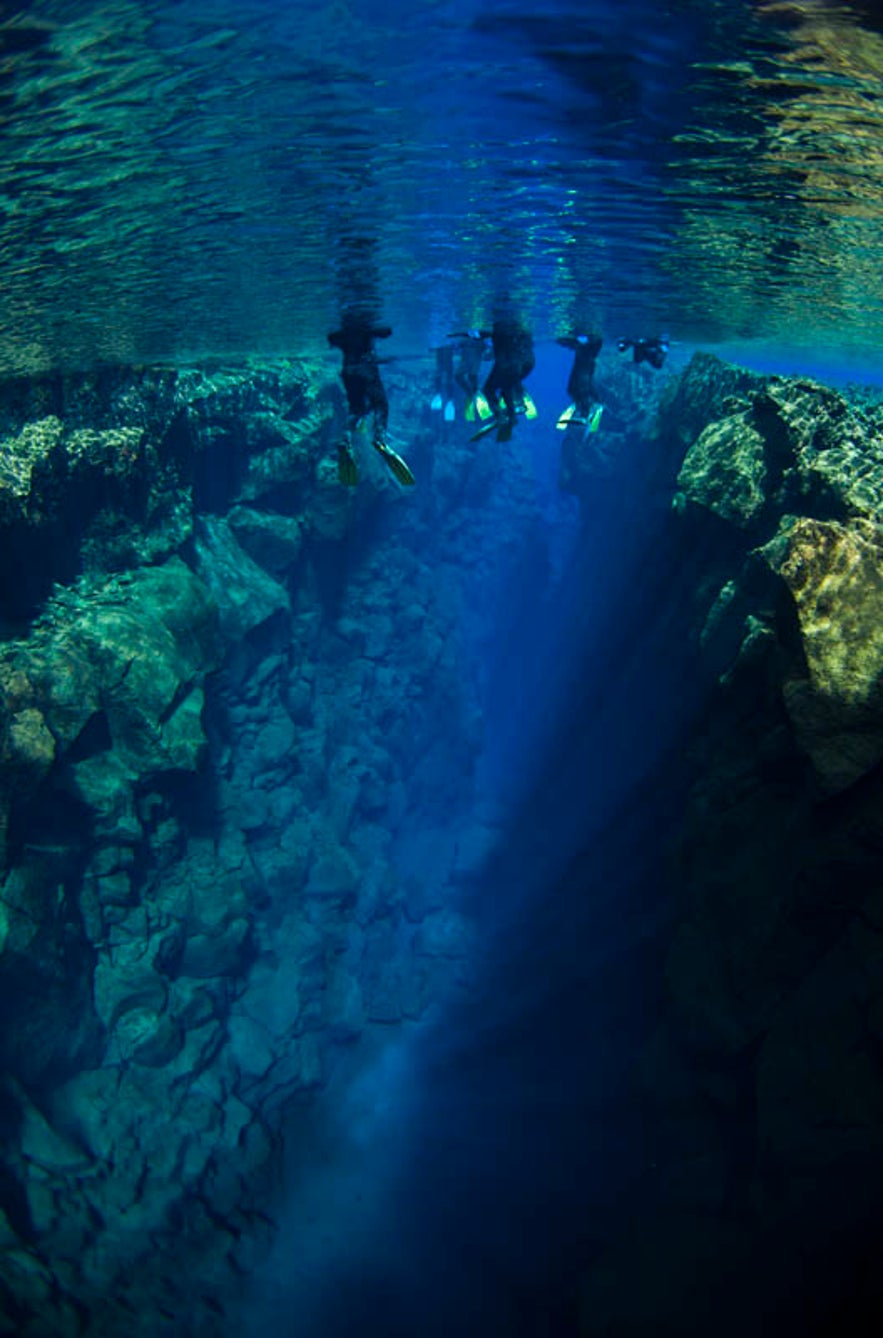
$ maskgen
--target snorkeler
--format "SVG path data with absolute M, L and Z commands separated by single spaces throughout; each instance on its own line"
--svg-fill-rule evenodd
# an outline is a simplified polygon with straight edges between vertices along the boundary
M 581 426 L 584 430 L 584 436 L 597 431 L 604 408 L 597 400 L 594 384 L 594 375 L 597 357 L 603 343 L 603 337 L 594 331 L 589 333 L 557 338 L 557 344 L 574 351 L 574 361 L 567 384 L 567 392 L 571 399 L 571 403 L 558 419 L 556 425 L 557 429 L 564 430 L 569 426 Z
M 467 421 L 474 421 L 477 413 L 483 419 L 491 416 L 491 411 L 479 389 L 481 362 L 490 355 L 489 336 L 476 328 L 472 330 L 452 333 L 449 338 L 458 341 L 453 347 L 458 356 L 455 372 L 455 380 L 465 394 L 466 400 L 464 414 Z
M 524 413 L 527 418 L 535 418 L 537 410 L 532 400 L 524 388 L 523 382 L 536 365 L 532 334 L 514 317 L 500 317 L 494 321 L 490 336 L 492 342 L 494 359 L 491 371 L 482 388 L 482 396 L 486 402 L 483 413 L 481 402 L 477 404 L 479 415 L 489 418 L 470 439 L 474 441 L 496 428 L 498 441 L 510 440 L 518 413 Z
M 632 357 L 635 364 L 647 361 L 652 367 L 659 369 L 663 366 L 669 349 L 669 341 L 664 338 L 655 337 L 635 340 L 627 338 L 619 338 L 617 345 L 620 354 L 631 348 L 633 352 Z
M 376 339 L 389 337 L 393 331 L 387 326 L 372 326 L 366 318 L 357 315 L 345 314 L 341 329 L 328 334 L 328 343 L 343 352 L 342 378 L 348 406 L 348 419 L 344 437 L 338 448 L 338 470 L 340 481 L 347 486 L 354 486 L 358 481 L 358 470 L 352 447 L 354 433 L 360 423 L 369 413 L 373 415 L 373 444 L 398 482 L 406 486 L 414 486 L 415 480 L 406 462 L 385 442 L 389 410 L 387 396 L 380 375 L 378 361 L 374 345 Z
M 444 422 L 451 422 L 455 419 L 454 390 L 454 348 L 448 344 L 436 348 L 435 390 L 430 406 L 433 411 L 443 411 Z

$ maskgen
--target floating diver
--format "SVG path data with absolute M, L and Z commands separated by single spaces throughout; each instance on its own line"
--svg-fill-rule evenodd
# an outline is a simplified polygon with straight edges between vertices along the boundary
M 451 422 L 455 419 L 454 388 L 454 347 L 446 344 L 436 348 L 435 390 L 430 406 L 433 411 L 438 412 L 443 411 L 444 422 Z
M 559 417 L 555 426 L 561 431 L 571 426 L 583 427 L 583 437 L 598 430 L 604 407 L 597 400 L 594 384 L 594 375 L 597 357 L 603 343 L 603 337 L 594 331 L 589 333 L 557 338 L 557 344 L 574 351 L 574 361 L 567 384 L 567 392 L 572 402 Z
M 476 329 L 452 333 L 449 338 L 457 341 L 452 348 L 458 355 L 455 371 L 455 381 L 463 391 L 466 399 L 464 415 L 468 422 L 474 421 L 477 414 L 483 420 L 491 416 L 491 410 L 479 389 L 481 363 L 490 353 L 489 334 Z
M 374 345 L 376 339 L 389 337 L 393 332 L 389 326 L 374 326 L 364 317 L 346 314 L 341 329 L 328 334 L 328 343 L 343 352 L 342 378 L 348 406 L 348 419 L 344 437 L 338 448 L 338 472 L 341 483 L 353 487 L 358 481 L 358 469 L 353 450 L 353 436 L 361 421 L 369 415 L 373 414 L 373 445 L 399 484 L 413 486 L 415 479 L 408 465 L 385 441 L 389 410 L 387 396 L 380 375 L 378 361 Z
M 524 388 L 523 382 L 536 365 L 532 335 L 520 321 L 512 317 L 502 317 L 495 320 L 489 335 L 492 342 L 494 362 L 482 389 L 484 404 L 478 399 L 476 406 L 480 416 L 486 420 L 470 440 L 475 441 L 496 428 L 498 441 L 508 441 L 511 437 L 517 415 L 522 412 L 530 420 L 538 415 L 533 401 Z
M 669 349 L 669 341 L 665 338 L 655 337 L 638 339 L 622 338 L 618 340 L 617 346 L 620 354 L 632 348 L 632 360 L 636 364 L 646 361 L 654 368 L 659 369 L 663 366 Z

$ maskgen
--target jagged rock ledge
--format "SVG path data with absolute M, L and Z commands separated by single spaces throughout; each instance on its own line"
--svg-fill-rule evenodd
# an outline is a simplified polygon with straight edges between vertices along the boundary
M 651 1148 L 628 1228 L 587 1274 L 581 1296 L 585 1334 L 740 1335 L 749 1332 L 877 1332 L 883 1311 L 876 1270 L 883 1194 L 883 913 L 879 876 L 883 837 L 883 414 L 875 398 L 842 394 L 803 378 L 760 377 L 698 354 L 665 397 L 658 430 L 662 453 L 683 457 L 673 498 L 694 632 L 714 692 L 690 746 L 695 778 L 673 861 L 672 888 L 678 910 L 666 968 L 667 1004 L 639 1065 L 636 1087 L 646 1112 Z

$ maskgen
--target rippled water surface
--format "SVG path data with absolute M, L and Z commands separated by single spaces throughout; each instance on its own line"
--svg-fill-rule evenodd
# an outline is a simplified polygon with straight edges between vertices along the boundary
M 38 0 L 23 6 L 0 1 L 2 370 L 226 353 L 319 351 L 342 300 L 368 299 L 396 326 L 396 348 L 422 352 L 452 327 L 484 319 L 504 293 L 521 305 L 541 339 L 592 319 L 611 333 L 662 330 L 687 341 L 759 340 L 872 354 L 883 335 L 883 84 L 883 22 L 875 5 L 735 0 L 566 0 L 527 8 L 506 0 L 285 0 L 103 0 Z

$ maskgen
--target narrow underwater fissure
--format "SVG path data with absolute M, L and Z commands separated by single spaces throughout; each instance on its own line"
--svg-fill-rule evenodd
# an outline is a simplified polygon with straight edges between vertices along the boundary
M 607 510 L 589 513 L 571 539 L 560 578 L 551 593 L 542 578 L 544 534 L 535 524 L 516 536 L 494 640 L 479 643 L 486 729 L 476 768 L 480 795 L 500 814 L 494 845 L 452 896 L 471 926 L 474 945 L 465 986 L 447 986 L 426 1017 L 397 1038 L 375 1037 L 365 1060 L 355 1054 L 308 1116 L 298 1116 L 288 1137 L 288 1188 L 279 1209 L 282 1230 L 269 1267 L 259 1273 L 252 1313 L 277 1332 L 332 1338 L 354 1331 L 382 1335 L 577 1333 L 576 1290 L 580 1270 L 607 1239 L 648 1170 L 642 1117 L 631 1090 L 632 1071 L 660 1002 L 662 953 L 671 913 L 665 858 L 690 771 L 677 750 L 701 710 L 707 684 L 687 632 L 692 570 L 701 557 L 679 533 L 654 470 L 644 477 L 622 462 L 614 486 L 599 484 Z

